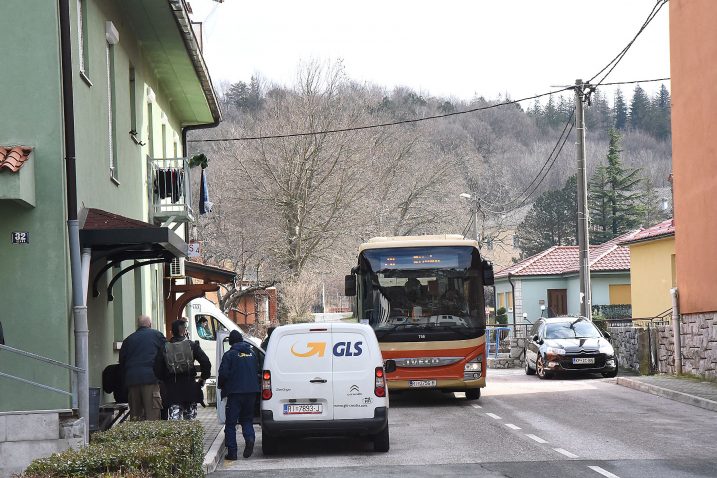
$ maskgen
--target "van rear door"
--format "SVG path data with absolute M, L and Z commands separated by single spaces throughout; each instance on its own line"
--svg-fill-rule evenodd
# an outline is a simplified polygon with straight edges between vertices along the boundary
M 366 331 L 351 325 L 338 323 L 333 325 L 332 332 L 333 346 L 332 353 L 333 357 L 334 401 L 334 419 L 347 419 L 370 418 L 374 416 L 375 403 L 378 398 L 374 395 L 375 377 L 375 367 L 381 364 L 380 357 L 375 356 L 377 352 L 374 348 L 365 333 Z
M 273 358 L 271 366 L 273 399 L 272 407 L 275 419 L 283 421 L 302 420 L 332 420 L 334 416 L 333 404 L 332 356 L 331 325 L 322 326 L 299 328 L 283 331 L 278 338 L 275 350 L 272 342 Z

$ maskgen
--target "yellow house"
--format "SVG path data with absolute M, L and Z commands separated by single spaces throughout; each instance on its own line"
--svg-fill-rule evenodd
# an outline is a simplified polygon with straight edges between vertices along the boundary
M 629 240 L 620 243 L 629 247 L 630 252 L 631 297 L 633 318 L 652 318 L 664 313 L 672 308 L 670 289 L 675 287 L 675 236 L 673 219 L 669 219 L 649 228 L 643 230 Z

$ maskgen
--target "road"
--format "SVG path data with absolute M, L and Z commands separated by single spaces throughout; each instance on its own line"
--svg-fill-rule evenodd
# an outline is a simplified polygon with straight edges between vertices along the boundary
M 534 476 L 598 478 L 602 477 L 639 478 L 717 477 L 717 413 L 619 386 L 612 380 L 597 378 L 564 378 L 542 381 L 519 370 L 489 370 L 488 385 L 479 401 L 468 402 L 459 395 L 434 392 L 392 394 L 390 414 L 391 451 L 385 454 L 373 452 L 370 443 L 352 439 L 307 439 L 288 442 L 280 455 L 264 458 L 261 453 L 259 432 L 255 456 L 221 465 L 212 477 L 336 477 L 347 478 L 380 474 L 384 476 L 444 476 L 462 474 L 490 477 L 513 477 Z

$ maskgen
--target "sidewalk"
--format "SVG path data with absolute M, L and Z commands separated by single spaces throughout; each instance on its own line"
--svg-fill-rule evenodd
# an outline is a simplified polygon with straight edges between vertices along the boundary
M 699 379 L 666 375 L 656 375 L 652 376 L 618 376 L 617 384 L 673 400 L 710 410 L 717 411 L 717 382 L 700 381 Z
M 223 435 L 224 426 L 218 423 L 216 407 L 210 406 L 204 407 L 198 406 L 197 417 L 204 429 L 204 441 L 203 445 L 204 455 L 203 469 L 205 474 L 213 472 L 223 457 L 224 451 L 224 433 Z

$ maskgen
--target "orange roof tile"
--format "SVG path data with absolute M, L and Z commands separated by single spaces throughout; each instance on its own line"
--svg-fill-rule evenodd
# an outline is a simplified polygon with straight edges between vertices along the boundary
M 33 148 L 25 146 L 16 146 L 12 147 L 6 146 L 0 146 L 0 171 L 6 169 L 12 172 L 18 172 L 26 161 L 28 160 Z
M 650 240 L 660 239 L 672 236 L 675 234 L 674 222 L 672 218 L 671 218 L 648 228 L 642 230 L 630 238 L 621 242 L 621 245 L 627 245 Z

